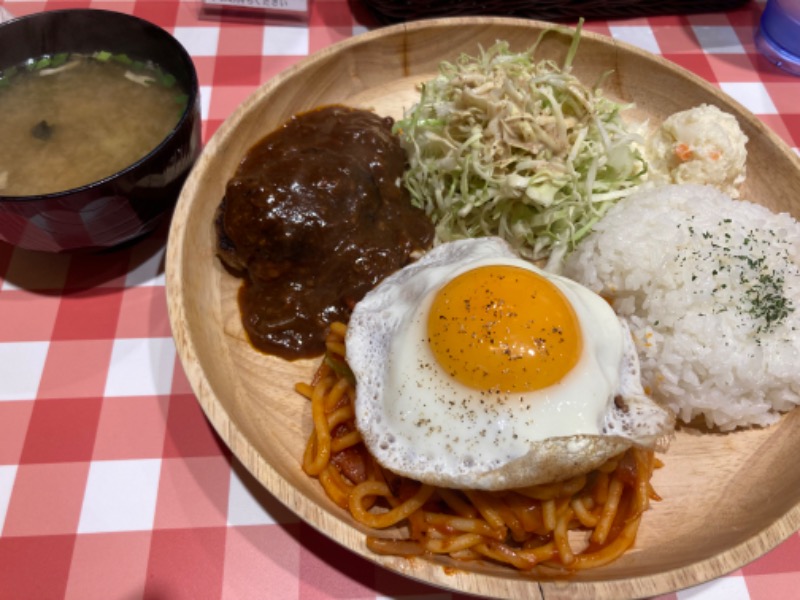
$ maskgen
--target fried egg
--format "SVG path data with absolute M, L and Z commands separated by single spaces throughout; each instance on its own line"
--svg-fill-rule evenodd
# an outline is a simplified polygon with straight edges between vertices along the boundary
M 571 280 L 547 272 L 518 257 L 500 238 L 463 239 L 437 246 L 418 261 L 387 278 L 355 305 L 346 340 L 348 362 L 356 378 L 355 421 L 369 451 L 387 470 L 424 482 L 448 487 L 499 490 L 553 482 L 590 471 L 631 446 L 655 447 L 673 430 L 674 417 L 646 397 L 639 378 L 639 364 L 630 333 L 605 300 Z

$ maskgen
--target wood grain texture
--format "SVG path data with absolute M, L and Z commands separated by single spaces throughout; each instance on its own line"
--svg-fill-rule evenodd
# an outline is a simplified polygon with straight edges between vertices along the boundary
M 507 18 L 453 18 L 403 24 L 370 32 L 327 48 L 294 66 L 261 87 L 230 116 L 208 144 L 181 194 L 170 232 L 166 270 L 170 318 L 180 358 L 199 401 L 213 426 L 240 460 L 268 490 L 302 518 L 349 549 L 392 570 L 446 588 L 502 598 L 618 598 L 650 596 L 697 584 L 730 572 L 763 554 L 800 528 L 800 462 L 794 459 L 800 436 L 800 415 L 795 410 L 771 428 L 724 434 L 704 434 L 686 429 L 679 431 L 653 482 L 663 498 L 645 516 L 635 548 L 614 564 L 560 581 L 532 581 L 530 577 L 497 567 L 468 567 L 449 574 L 437 563 L 374 556 L 365 549 L 363 530 L 327 499 L 317 481 L 304 476 L 299 462 L 310 427 L 310 406 L 292 390 L 296 382 L 308 379 L 317 361 L 287 362 L 255 352 L 245 339 L 235 298 L 240 281 L 227 274 L 215 257 L 214 214 L 238 162 L 253 144 L 295 113 L 333 102 L 369 109 L 398 118 L 416 99 L 416 85 L 434 75 L 441 59 L 454 59 L 461 51 L 472 54 L 502 38 L 518 51 L 529 47 L 547 24 Z M 750 113 L 708 83 L 662 59 L 606 37 L 585 32 L 574 69 L 585 82 L 593 82 L 605 71 L 614 70 L 604 87 L 608 95 L 637 104 L 629 115 L 656 123 L 672 113 L 708 101 L 735 115 L 749 138 L 748 178 L 742 196 L 800 217 L 800 164 L 790 149 Z M 569 35 L 548 36 L 538 56 L 560 59 L 567 49 Z

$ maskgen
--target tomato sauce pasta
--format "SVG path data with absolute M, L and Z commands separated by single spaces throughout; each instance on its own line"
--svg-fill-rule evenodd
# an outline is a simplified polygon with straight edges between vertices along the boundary
M 346 363 L 344 340 L 346 325 L 335 323 L 328 334 L 326 356 L 310 383 L 299 383 L 295 389 L 311 401 L 313 429 L 305 449 L 302 463 L 305 473 L 318 479 L 331 500 L 348 511 L 357 522 L 376 530 L 405 527 L 407 536 L 399 538 L 368 535 L 367 546 L 374 553 L 401 556 L 447 555 L 458 560 L 489 560 L 527 572 L 544 566 L 568 572 L 602 566 L 618 558 L 634 543 L 640 521 L 651 500 L 659 500 L 649 481 L 653 471 L 660 463 L 651 450 L 632 448 L 587 474 L 556 483 L 503 491 L 451 489 L 424 484 L 385 470 L 372 458 L 363 443 L 354 422 L 355 385 Z

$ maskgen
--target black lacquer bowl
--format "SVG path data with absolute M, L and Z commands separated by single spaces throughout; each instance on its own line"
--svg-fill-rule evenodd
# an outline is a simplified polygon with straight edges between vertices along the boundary
M 0 240 L 26 249 L 55 252 L 100 251 L 134 240 L 152 231 L 171 215 L 184 181 L 201 150 L 201 117 L 197 74 L 190 56 L 180 43 L 165 30 L 145 20 L 119 12 L 88 9 L 68 9 L 37 13 L 0 24 L 0 71 L 32 58 L 66 52 L 90 53 L 101 50 L 123 54 L 140 61 L 151 61 L 175 77 L 188 96 L 186 106 L 178 122 L 168 135 L 146 156 L 107 178 L 77 188 L 48 194 L 27 196 L 0 196 Z

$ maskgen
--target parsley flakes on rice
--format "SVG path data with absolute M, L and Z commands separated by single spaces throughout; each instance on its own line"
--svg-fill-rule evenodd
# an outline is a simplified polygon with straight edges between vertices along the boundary
M 723 431 L 741 427 L 770 425 L 800 402 L 800 377 L 796 369 L 800 359 L 800 223 L 787 213 L 775 214 L 762 205 L 732 199 L 712 186 L 669 185 L 641 191 L 616 205 L 566 260 L 562 272 L 609 299 L 618 315 L 629 323 L 639 352 L 643 384 L 650 389 L 655 400 L 673 410 L 684 423 L 700 422 Z

